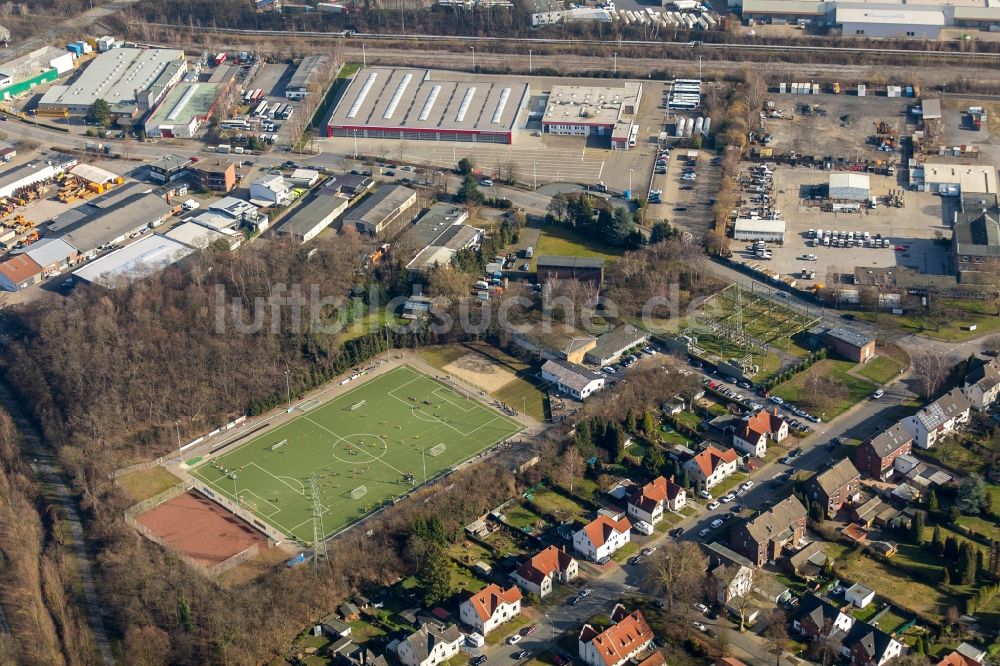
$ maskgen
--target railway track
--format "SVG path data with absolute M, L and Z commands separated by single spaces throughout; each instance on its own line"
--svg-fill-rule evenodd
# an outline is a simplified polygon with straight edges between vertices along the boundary
M 228 28 L 202 28 L 198 30 L 222 34 L 256 37 L 291 37 L 317 39 L 342 40 L 349 42 L 394 42 L 398 44 L 444 44 L 457 42 L 461 43 L 506 46 L 513 44 L 571 47 L 637 47 L 641 48 L 658 47 L 688 47 L 695 53 L 710 51 L 729 52 L 792 53 L 811 54 L 824 53 L 841 56 L 900 57 L 931 59 L 961 59 L 966 63 L 973 61 L 977 64 L 1000 63 L 1000 53 L 961 52 L 937 50 L 871 48 L 844 46 L 782 45 L 764 44 L 731 44 L 704 42 L 657 40 L 611 40 L 495 37 L 369 33 L 352 32 L 348 35 L 341 32 L 268 30 L 248 30 Z M 149 23 L 150 27 L 184 30 L 189 26 L 161 23 Z

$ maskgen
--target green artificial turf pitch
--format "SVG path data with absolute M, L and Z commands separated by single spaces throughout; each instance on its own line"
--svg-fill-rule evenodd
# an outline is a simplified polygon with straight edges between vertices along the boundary
M 381 505 L 386 500 L 402 496 L 416 486 L 521 431 L 521 425 L 494 409 L 465 397 L 439 381 L 408 366 L 402 366 L 362 383 L 356 388 L 197 467 L 191 473 L 213 491 L 232 500 L 238 496 L 240 506 L 287 535 L 312 544 L 314 531 L 310 478 L 314 476 L 323 515 L 322 534 L 331 535 Z M 351 492 L 364 485 L 368 492 L 355 499 Z

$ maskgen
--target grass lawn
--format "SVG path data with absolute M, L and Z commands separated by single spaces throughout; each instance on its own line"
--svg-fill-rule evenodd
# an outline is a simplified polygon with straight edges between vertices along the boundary
M 900 363 L 893 359 L 883 355 L 879 355 L 857 370 L 858 374 L 878 384 L 883 385 L 888 383 L 898 375 L 903 369 Z
M 492 554 L 487 550 L 478 544 L 468 540 L 463 540 L 449 546 L 447 550 L 448 554 L 455 559 L 471 566 L 475 561 L 482 561 L 492 565 Z
M 896 610 L 890 606 L 889 610 L 880 616 L 875 621 L 877 626 L 883 631 L 887 633 L 893 632 L 911 618 L 895 613 Z
M 825 359 L 814 364 L 808 369 L 776 387 L 770 393 L 820 416 L 825 421 L 829 421 L 845 411 L 871 393 L 874 387 L 866 380 L 847 374 L 856 364 L 850 361 L 835 359 Z M 815 382 L 815 378 L 825 378 L 831 380 L 838 386 L 843 388 L 842 395 L 832 395 L 824 389 L 824 384 Z
M 496 549 L 500 558 L 510 555 L 519 555 L 523 554 L 523 550 L 518 542 L 514 540 L 511 536 L 501 531 L 493 533 L 486 538 L 486 542 Z
M 961 525 L 977 533 L 993 540 L 1000 540 L 1000 528 L 993 522 L 978 516 L 961 516 L 957 522 Z
M 742 483 L 748 478 L 747 474 L 741 472 L 737 472 L 711 488 L 710 493 L 716 498 L 722 497 Z
M 516 379 L 499 390 L 489 394 L 498 400 L 519 411 L 523 409 L 525 414 L 540 421 L 545 420 L 548 400 L 547 394 L 535 384 L 540 381 L 525 377 Z
M 956 596 L 942 593 L 938 589 L 917 581 L 862 554 L 837 558 L 836 570 L 848 579 L 856 581 L 878 581 L 879 594 L 902 607 L 940 617 L 950 605 L 960 605 L 960 601 Z
M 929 449 L 921 450 L 921 455 L 945 467 L 956 471 L 981 472 L 984 465 L 982 458 L 972 451 L 962 445 L 960 438 L 948 437 Z
M 638 543 L 630 541 L 615 552 L 612 557 L 613 560 L 619 563 L 623 562 L 641 549 Z
M 313 533 L 310 485 L 314 482 L 324 511 L 324 530 L 329 534 L 347 526 L 387 501 L 407 493 L 413 486 L 404 476 L 410 473 L 413 482 L 420 483 L 463 462 L 480 451 L 522 430 L 520 425 L 494 409 L 463 396 L 433 378 L 405 365 L 371 379 L 357 381 L 357 387 L 321 405 L 307 403 L 297 408 L 302 414 L 192 469 L 193 476 L 290 537 L 311 544 Z
M 679 445 L 689 447 L 693 441 L 672 429 L 671 432 L 661 433 L 661 441 L 665 444 L 669 446 Z
M 451 570 L 451 588 L 453 592 L 460 593 L 464 591 L 473 592 L 477 592 L 486 584 L 469 570 L 454 563 Z
M 582 519 L 588 513 L 583 507 L 576 502 L 567 498 L 560 494 L 550 490 L 544 490 L 532 494 L 532 502 L 542 511 L 564 520 L 573 519 Z
M 702 419 L 691 412 L 687 411 L 682 411 L 675 416 L 678 422 L 694 429 L 701 423 Z
M 362 619 L 348 623 L 351 628 L 351 638 L 358 643 L 362 645 L 371 640 L 386 635 L 384 630 Z
M 536 264 L 538 256 L 568 256 L 601 258 L 607 261 L 620 257 L 623 253 L 622 249 L 613 247 L 579 234 L 561 224 L 550 224 L 541 226 L 539 239 L 531 264 L 531 271 L 536 270 Z
M 529 534 L 539 524 L 545 522 L 542 518 L 525 507 L 518 505 L 512 505 L 504 514 L 504 518 L 507 523 L 512 526 L 523 531 L 527 527 Z
M 931 317 L 918 314 L 896 315 L 879 314 L 880 322 L 888 322 L 902 332 L 923 335 L 930 338 L 956 342 L 968 340 L 1000 330 L 1000 317 L 996 316 L 995 306 L 991 303 L 974 299 L 940 299 L 940 306 L 945 313 L 938 322 Z M 856 318 L 867 321 L 874 321 L 873 312 L 857 312 Z M 977 330 L 969 331 L 961 327 L 975 324 Z
M 461 345 L 456 344 L 454 345 L 448 345 L 420 348 L 417 352 L 425 361 L 434 367 L 441 369 L 462 357 L 470 353 L 470 350 Z
M 507 637 L 515 633 L 532 622 L 532 618 L 522 613 L 498 627 L 485 637 L 488 645 L 496 645 L 500 643 Z
M 361 318 L 351 323 L 346 324 L 339 337 L 339 342 L 344 342 L 355 339 L 372 332 L 379 331 L 384 331 L 384 325 L 388 323 L 403 326 L 408 325 L 408 321 L 399 319 L 390 313 L 387 313 L 383 307 L 362 316 Z
M 154 496 L 168 489 L 181 482 L 181 479 L 160 466 L 134 472 L 120 476 L 116 480 L 116 484 L 127 492 L 131 498 L 138 502 Z

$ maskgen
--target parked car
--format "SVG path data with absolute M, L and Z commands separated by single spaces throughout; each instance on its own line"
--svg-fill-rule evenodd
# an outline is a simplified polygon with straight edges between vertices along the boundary
M 526 627 L 522 628 L 520 633 L 524 636 L 528 636 L 534 633 L 537 629 L 537 625 L 533 624 Z
M 707 505 L 707 509 L 709 510 L 713 510 L 717 509 L 720 505 L 721 504 L 717 501 L 712 501 Z
M 712 495 L 706 490 L 702 490 L 697 494 L 702 498 L 708 500 L 712 500 Z
M 511 655 L 512 659 L 517 660 L 522 660 L 527 658 L 531 655 L 530 651 L 526 650 L 519 650 Z
M 745 490 L 748 490 L 754 486 L 754 481 L 749 479 L 743 483 L 740 487 Z
M 702 623 L 694 620 L 693 624 L 699 631 L 706 632 L 707 629 L 706 626 Z
M 711 531 L 707 528 L 703 528 L 703 529 L 699 531 L 699 537 L 703 538 L 707 536 L 710 532 Z
M 875 399 L 880 399 L 884 394 L 884 390 L 882 389 L 878 389 L 872 394 L 872 398 Z
M 708 608 L 705 604 L 701 603 L 695 603 L 694 608 L 700 612 L 700 613 L 705 614 L 707 613 L 709 609 Z
M 512 645 L 516 645 L 523 637 L 519 634 L 513 634 L 508 636 L 506 640 L 507 644 Z
M 576 605 L 580 602 L 581 598 L 578 596 L 573 596 L 567 601 L 567 605 L 571 606 L 571 607 Z
M 802 449 L 800 448 L 794 448 L 788 452 L 788 457 L 791 458 L 795 458 L 802 454 Z
M 684 531 L 683 528 L 674 528 L 670 530 L 669 529 L 668 535 L 675 538 L 683 534 Z
M 721 498 L 723 502 L 730 503 L 728 502 L 733 502 L 736 498 L 735 494 L 731 493 L 728 494 Z
M 777 396 L 772 396 L 769 398 L 773 404 L 781 405 L 784 404 L 784 400 L 781 398 Z
M 711 528 L 716 529 L 722 525 L 724 521 L 720 519 L 714 519 L 711 524 Z
M 588 588 L 585 588 L 579 591 L 578 595 L 579 597 L 584 598 L 588 597 L 592 594 L 592 590 Z
M 473 658 L 470 662 L 473 666 L 480 666 L 487 661 L 487 655 L 480 655 Z

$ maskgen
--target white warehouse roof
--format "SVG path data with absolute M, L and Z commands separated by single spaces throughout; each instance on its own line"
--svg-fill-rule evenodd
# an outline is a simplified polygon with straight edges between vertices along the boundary
M 104 256 L 74 272 L 77 278 L 106 287 L 111 288 L 121 281 L 130 281 L 150 275 L 161 270 L 194 252 L 193 249 L 177 241 L 158 234 L 154 234 Z
M 737 233 L 751 231 L 755 232 L 776 233 L 784 233 L 786 229 L 786 224 L 784 220 L 780 219 L 761 219 L 739 218 L 735 221 L 734 231 Z
M 105 184 L 113 181 L 119 177 L 118 175 L 99 167 L 89 164 L 78 164 L 70 169 L 70 173 L 84 180 L 92 183 Z
M 840 24 L 844 23 L 871 24 L 944 26 L 945 20 L 943 12 L 939 10 L 897 9 L 874 9 L 837 6 L 835 10 L 835 23 Z

